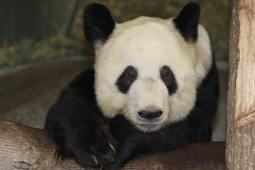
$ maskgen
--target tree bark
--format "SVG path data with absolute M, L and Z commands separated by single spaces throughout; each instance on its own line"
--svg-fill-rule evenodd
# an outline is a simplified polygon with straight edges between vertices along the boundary
M 255 169 L 255 119 L 255 43 L 255 1 L 251 0 L 232 0 L 230 27 L 230 51 L 229 62 L 230 66 L 229 75 L 228 107 L 228 124 L 227 137 L 226 160 L 228 169 L 252 170 Z
M 32 169 L 41 170 L 90 170 L 91 168 L 84 169 L 77 164 L 72 159 L 61 162 L 57 161 L 54 155 L 56 147 L 54 142 L 46 132 L 46 131 L 22 125 L 14 122 L 8 121 L 0 120 L 0 170 L 7 170 L 14 169 L 12 170 L 24 169 L 28 170 Z M 192 169 L 201 170 L 225 170 L 225 142 L 205 142 L 203 143 L 194 143 L 186 147 L 175 150 L 164 154 L 148 155 L 143 155 L 135 158 L 126 164 L 122 169 L 127 170 L 169 170 L 167 169 L 176 170 Z

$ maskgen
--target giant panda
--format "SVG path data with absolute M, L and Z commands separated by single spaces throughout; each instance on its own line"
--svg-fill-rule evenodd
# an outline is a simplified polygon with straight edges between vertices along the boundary
M 162 153 L 185 146 L 193 142 L 199 142 L 210 141 L 211 133 L 211 123 L 217 107 L 219 91 L 218 78 L 214 57 L 207 32 L 199 23 L 200 7 L 198 3 L 188 3 L 176 18 L 164 19 L 148 17 L 142 17 L 119 24 L 113 20 L 108 9 L 100 4 L 94 3 L 85 8 L 84 15 L 84 30 L 86 39 L 94 45 L 95 51 L 95 63 L 93 67 L 87 69 L 76 78 L 70 84 L 61 94 L 58 100 L 51 108 L 48 113 L 44 129 L 52 136 L 57 145 L 56 155 L 62 160 L 73 158 L 82 166 L 102 167 L 106 169 L 118 169 L 138 154 L 149 154 Z

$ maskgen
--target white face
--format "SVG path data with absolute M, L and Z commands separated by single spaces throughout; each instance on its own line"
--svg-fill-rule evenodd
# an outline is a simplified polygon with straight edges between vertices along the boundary
M 106 117 L 113 117 L 119 114 L 123 114 L 128 119 L 138 128 L 144 131 L 153 131 L 158 129 L 169 123 L 179 121 L 187 116 L 194 106 L 196 98 L 196 88 L 206 74 L 211 64 L 211 55 L 209 39 L 204 29 L 200 25 L 198 31 L 199 33 L 197 43 L 187 43 L 181 36 L 173 25 L 171 20 L 164 20 L 156 18 L 140 17 L 140 18 L 121 24 L 117 24 L 113 33 L 105 43 L 96 45 L 96 59 L 95 68 L 96 72 L 95 87 L 98 104 Z M 166 81 L 164 81 L 164 76 L 168 76 Z

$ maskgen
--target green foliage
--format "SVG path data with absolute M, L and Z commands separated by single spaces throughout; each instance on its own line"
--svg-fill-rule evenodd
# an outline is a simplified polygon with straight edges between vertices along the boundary
M 185 4 L 191 0 L 184 0 L 180 1 L 176 0 L 128 0 L 82 0 L 78 9 L 75 21 L 72 27 L 72 33 L 70 37 L 66 37 L 64 32 L 67 26 L 68 20 L 75 1 L 65 0 L 50 0 L 26 1 L 25 5 L 23 0 L 16 0 L 15 3 L 10 3 L 9 0 L 2 0 L 0 3 L 0 10 L 4 11 L 5 15 L 0 16 L 0 21 L 9 27 L 1 27 L 3 32 L 0 35 L 0 67 L 10 67 L 23 64 L 54 59 L 69 56 L 76 54 L 81 54 L 85 56 L 89 56 L 93 55 L 93 49 L 91 45 L 85 41 L 83 30 L 83 11 L 84 7 L 93 2 L 101 3 L 107 6 L 111 12 L 114 19 L 118 23 L 133 19 L 139 16 L 150 16 L 164 18 L 168 18 L 176 16 Z M 201 4 L 202 10 L 200 22 L 208 31 L 211 39 L 212 46 L 218 60 L 228 60 L 229 9 L 229 0 L 216 0 L 212 1 L 204 0 L 196 0 Z M 36 11 L 30 11 L 31 13 L 25 13 L 31 7 L 36 7 Z M 11 18 L 6 18 L 7 14 L 11 14 Z M 9 6 L 7 11 L 4 9 L 6 5 Z M 21 10 L 26 8 L 26 11 Z M 28 16 L 32 18 L 27 19 Z M 23 23 L 19 22 L 21 19 Z
M 47 37 L 39 41 L 36 40 L 35 37 L 29 38 L 24 38 L 19 41 L 19 43 L 15 43 L 11 45 L 8 45 L 8 41 L 4 40 L 2 49 L 0 47 L 0 68 L 7 67 L 11 67 L 23 64 L 32 63 L 40 61 L 50 60 L 74 55 L 74 54 L 78 54 L 86 56 L 93 56 L 93 48 L 89 43 L 85 41 L 82 25 L 83 25 L 82 12 L 82 8 L 78 12 L 79 17 L 77 17 L 73 26 L 72 33 L 72 37 L 67 37 L 64 35 L 65 25 L 60 28 L 57 24 L 52 24 L 56 32 L 56 36 Z

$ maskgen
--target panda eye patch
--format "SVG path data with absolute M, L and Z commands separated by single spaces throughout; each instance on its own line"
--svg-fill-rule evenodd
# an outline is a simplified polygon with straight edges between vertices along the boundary
M 165 81 L 172 81 L 172 74 L 173 74 L 168 66 L 163 66 L 161 70 L 160 71 L 160 75 L 162 80 Z
M 137 76 L 137 70 L 132 66 L 127 66 L 119 77 L 116 83 L 116 85 L 121 92 L 126 94 L 133 82 L 136 80 Z
M 168 66 L 163 66 L 160 70 L 160 75 L 161 79 L 164 83 L 166 86 L 168 90 L 169 95 L 173 94 L 177 89 L 177 85 L 175 77 L 173 73 Z

